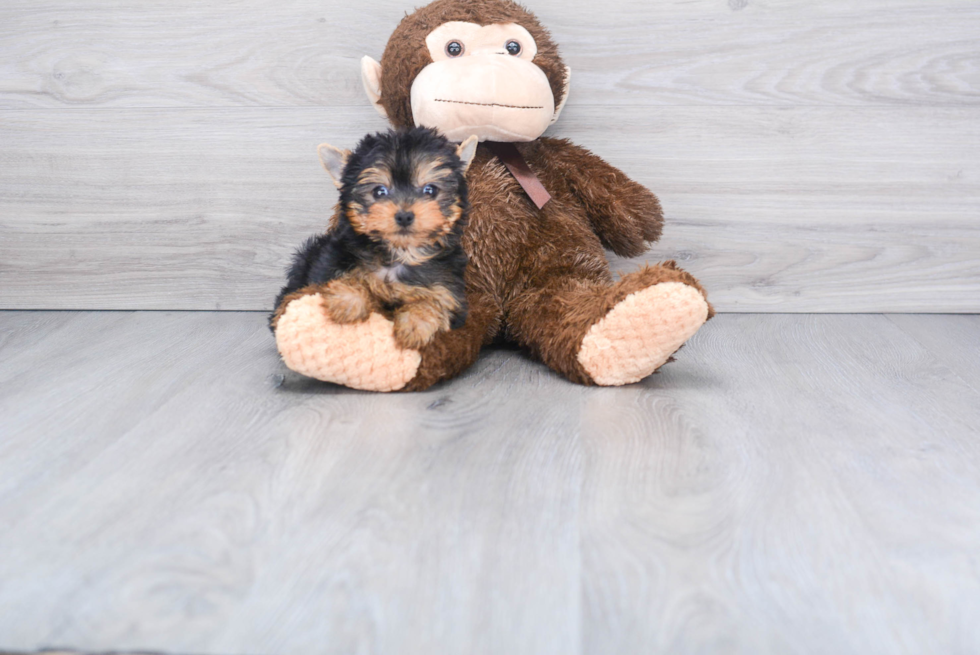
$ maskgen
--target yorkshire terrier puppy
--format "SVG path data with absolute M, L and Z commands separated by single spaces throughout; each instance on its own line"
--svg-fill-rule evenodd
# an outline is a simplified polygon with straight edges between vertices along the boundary
M 396 343 L 404 349 L 420 349 L 438 332 L 462 327 L 467 313 L 463 276 L 467 259 L 460 242 L 469 211 L 465 174 L 475 154 L 478 137 L 472 136 L 457 147 L 432 129 L 418 128 L 367 135 L 352 152 L 324 144 L 317 147 L 322 163 L 341 192 L 332 224 L 325 234 L 311 237 L 295 255 L 287 280 L 276 301 L 277 312 L 270 321 L 274 330 L 285 296 L 310 285 L 318 285 L 326 311 L 335 323 L 352 323 L 366 320 L 373 311 L 392 317 Z

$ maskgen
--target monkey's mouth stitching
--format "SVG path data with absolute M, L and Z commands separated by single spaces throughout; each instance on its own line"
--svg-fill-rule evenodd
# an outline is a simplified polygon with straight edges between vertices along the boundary
M 497 103 L 484 103 L 442 99 L 435 99 L 434 102 L 441 102 L 459 104 L 463 104 L 492 107 L 498 107 L 522 109 L 544 109 L 544 106 L 523 106 L 509 105 Z

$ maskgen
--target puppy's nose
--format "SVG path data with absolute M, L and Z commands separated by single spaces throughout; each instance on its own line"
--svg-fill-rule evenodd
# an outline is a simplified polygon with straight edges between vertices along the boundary
M 399 227 L 407 227 L 411 225 L 414 221 L 415 217 L 414 212 L 410 211 L 400 210 L 395 214 L 395 221 Z

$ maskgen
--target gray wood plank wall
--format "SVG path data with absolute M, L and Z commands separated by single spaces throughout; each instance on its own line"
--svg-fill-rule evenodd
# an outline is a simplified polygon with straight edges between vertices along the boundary
M 573 91 L 563 118 L 550 131 L 594 150 L 660 194 L 669 218 L 665 234 L 644 259 L 675 258 L 701 278 L 721 311 L 832 312 L 980 312 L 980 4 L 974 0 L 894 1 L 630 0 L 539 0 L 528 3 L 558 40 L 573 72 Z M 278 0 L 202 3 L 191 0 L 6 0 L 0 7 L 0 308 L 105 309 L 267 309 L 290 253 L 306 235 L 322 228 L 336 195 L 314 157 L 317 142 L 351 145 L 361 134 L 385 127 L 361 95 L 358 60 L 365 53 L 379 58 L 387 37 L 412 0 Z M 619 271 L 638 264 L 616 260 Z

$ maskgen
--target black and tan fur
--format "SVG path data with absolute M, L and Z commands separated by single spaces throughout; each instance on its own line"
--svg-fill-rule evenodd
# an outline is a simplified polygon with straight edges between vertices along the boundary
M 276 308 L 285 307 L 284 299 L 303 288 L 316 284 L 328 314 L 337 324 L 365 321 L 373 311 L 386 314 L 393 320 L 395 341 L 403 348 L 421 348 L 437 333 L 461 327 L 468 314 L 463 279 L 467 258 L 460 241 L 470 211 L 465 173 L 475 148 L 475 140 L 457 147 L 431 129 L 417 128 L 365 136 L 352 153 L 321 145 L 320 151 L 325 166 L 336 179 L 341 194 L 331 227 L 326 234 L 311 237 L 295 256 L 285 285 L 276 300 Z M 274 329 L 280 312 L 270 319 Z

